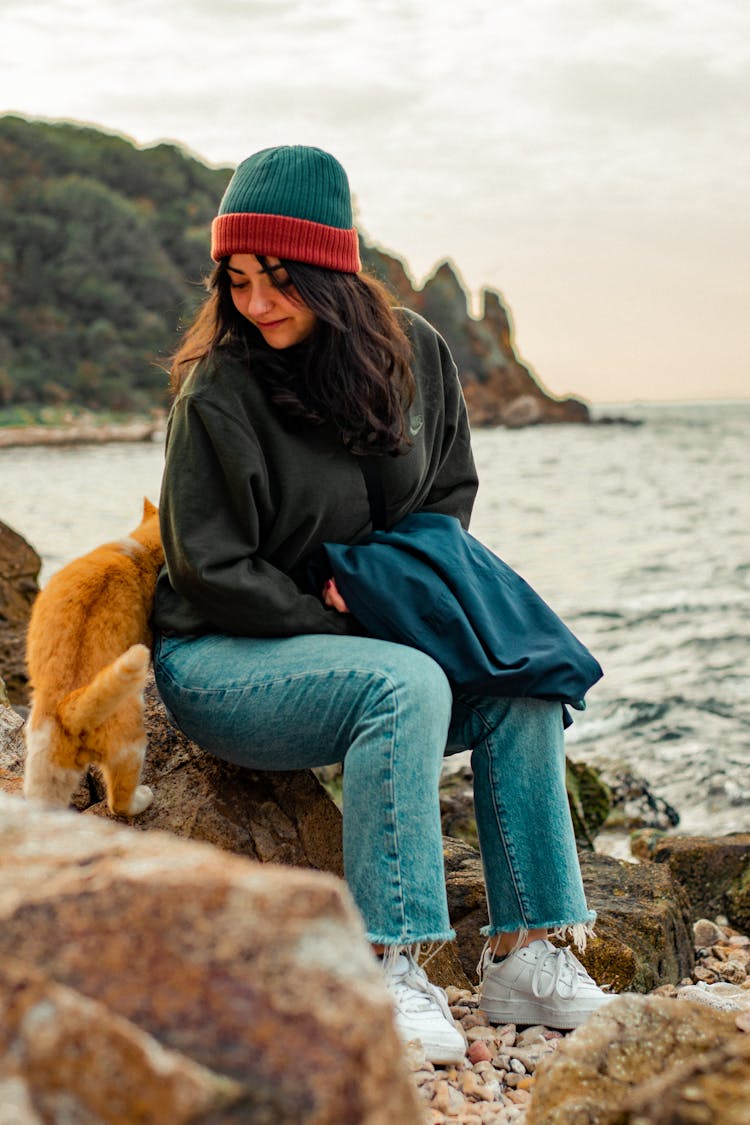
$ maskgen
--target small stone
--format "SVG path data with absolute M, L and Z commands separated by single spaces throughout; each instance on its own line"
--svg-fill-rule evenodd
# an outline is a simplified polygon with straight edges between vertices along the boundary
M 495 1103 L 504 1101 L 503 1090 L 504 1092 L 504 1083 L 498 1080 L 494 1080 L 486 1083 L 486 1089 L 488 1093 L 492 1095 L 492 1099 Z
M 470 1044 L 467 1052 L 468 1058 L 472 1064 L 477 1064 L 483 1062 L 491 1062 L 493 1053 L 486 1041 L 480 1040 L 476 1040 Z
M 713 922 L 707 919 L 700 919 L 694 923 L 693 930 L 694 943 L 696 948 L 708 948 L 716 944 L 722 940 L 724 935 L 721 929 Z
M 479 1074 L 487 1081 L 494 1079 L 496 1076 L 496 1072 L 490 1061 L 482 1060 L 473 1065 L 474 1071 Z
M 454 1114 L 465 1105 L 465 1099 L 458 1089 L 453 1086 L 447 1081 L 439 1081 L 436 1084 L 431 1107 L 445 1113 Z
M 526 1075 L 526 1068 L 521 1060 L 513 1056 L 510 1060 L 510 1069 L 515 1073 L 521 1075 Z
M 748 975 L 745 966 L 737 960 L 729 959 L 724 964 L 722 970 L 723 979 L 729 983 L 740 984 L 744 982 Z
M 535 1025 L 524 1029 L 517 1037 L 517 1044 L 523 1046 L 548 1038 L 551 1030 L 541 1025 Z
M 718 977 L 716 973 L 710 969 L 700 966 L 695 967 L 693 974 L 697 981 L 709 984 L 718 982 Z
M 468 990 L 458 988 L 454 986 L 446 986 L 445 991 L 449 1006 L 452 1005 L 462 1003 L 471 998 L 471 994 Z
M 464 1005 L 452 1005 L 449 1009 L 454 1020 L 461 1020 L 472 1013 L 472 1009 Z
M 537 1063 L 542 1056 L 549 1053 L 553 1048 L 548 1045 L 546 1041 L 542 1041 L 539 1045 L 535 1044 L 534 1048 L 525 1050 L 516 1047 L 507 1049 L 509 1056 L 522 1064 L 527 1072 L 532 1073 L 536 1067 Z
M 493 1125 L 513 1125 L 523 1120 L 524 1111 L 518 1106 L 508 1102 L 501 1110 L 499 1115 L 491 1119 Z
M 479 1040 L 494 1044 L 497 1040 L 497 1036 L 495 1030 L 484 1025 L 472 1027 L 466 1030 L 466 1035 L 469 1042 L 473 1042 Z
M 518 1084 L 517 1089 L 522 1090 L 530 1090 L 533 1084 L 534 1080 L 533 1076 L 530 1075 L 522 1079 Z
M 467 1097 L 474 1097 L 484 1101 L 493 1101 L 492 1092 L 488 1090 L 485 1084 L 478 1075 L 471 1071 L 465 1071 L 461 1077 L 461 1091 Z
M 518 1105 L 526 1105 L 529 1101 L 531 1096 L 529 1091 L 524 1089 L 508 1089 L 507 1094 L 508 1099 Z
M 481 1013 L 473 1012 L 464 1017 L 460 1022 L 466 1031 L 474 1027 L 483 1027 L 487 1028 L 492 1032 L 493 1038 L 497 1036 L 494 1028 L 490 1027 L 486 1018 Z

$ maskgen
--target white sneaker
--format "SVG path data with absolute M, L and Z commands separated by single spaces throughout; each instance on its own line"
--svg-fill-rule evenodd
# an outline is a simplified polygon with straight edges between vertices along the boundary
M 481 983 L 479 1005 L 492 1022 L 532 1025 L 539 1024 L 552 1028 L 564 1030 L 579 1027 L 592 1014 L 614 999 L 616 995 L 604 993 L 568 948 L 557 948 L 548 940 L 537 939 L 525 947 L 512 952 L 500 962 L 494 962 L 489 948 L 485 949 L 478 968 Z
M 384 959 L 383 968 L 387 986 L 394 1002 L 396 1028 L 403 1041 L 420 1040 L 427 1060 L 436 1063 L 460 1063 L 465 1061 L 466 1043 L 463 1034 L 452 1019 L 444 991 L 431 983 L 410 952 L 404 950 L 394 958 Z

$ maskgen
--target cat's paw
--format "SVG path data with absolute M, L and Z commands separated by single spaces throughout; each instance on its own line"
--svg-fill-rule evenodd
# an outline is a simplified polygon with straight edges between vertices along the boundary
M 128 816 L 135 816 L 141 813 L 152 803 L 154 794 L 148 786 L 140 785 L 136 789 L 131 800 L 127 813 Z

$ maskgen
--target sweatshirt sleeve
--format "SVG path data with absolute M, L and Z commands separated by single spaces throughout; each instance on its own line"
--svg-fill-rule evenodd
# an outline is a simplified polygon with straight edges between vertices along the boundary
M 470 429 L 466 407 L 456 365 L 444 340 L 437 333 L 443 386 L 444 423 L 442 432 L 438 467 L 426 499 L 420 510 L 454 516 L 458 518 L 464 528 L 468 528 L 478 486 L 478 478 L 472 451 Z
M 230 634 L 256 636 L 287 636 L 308 633 L 343 634 L 355 631 L 352 619 L 325 606 L 318 598 L 302 591 L 290 577 L 262 557 L 259 501 L 271 505 L 269 482 L 256 436 L 248 426 L 217 405 L 189 394 L 175 402 L 168 429 L 165 465 L 160 502 L 160 520 L 168 576 L 171 586 L 217 629 Z

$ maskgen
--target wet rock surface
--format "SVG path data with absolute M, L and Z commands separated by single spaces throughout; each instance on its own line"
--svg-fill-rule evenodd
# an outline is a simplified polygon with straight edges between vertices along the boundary
M 41 566 L 41 559 L 35 550 L 15 531 L 0 520 L 0 676 L 4 681 L 7 694 L 12 704 L 26 704 L 28 692 L 28 678 L 25 665 L 25 636 L 32 605 L 38 591 L 38 578 Z

